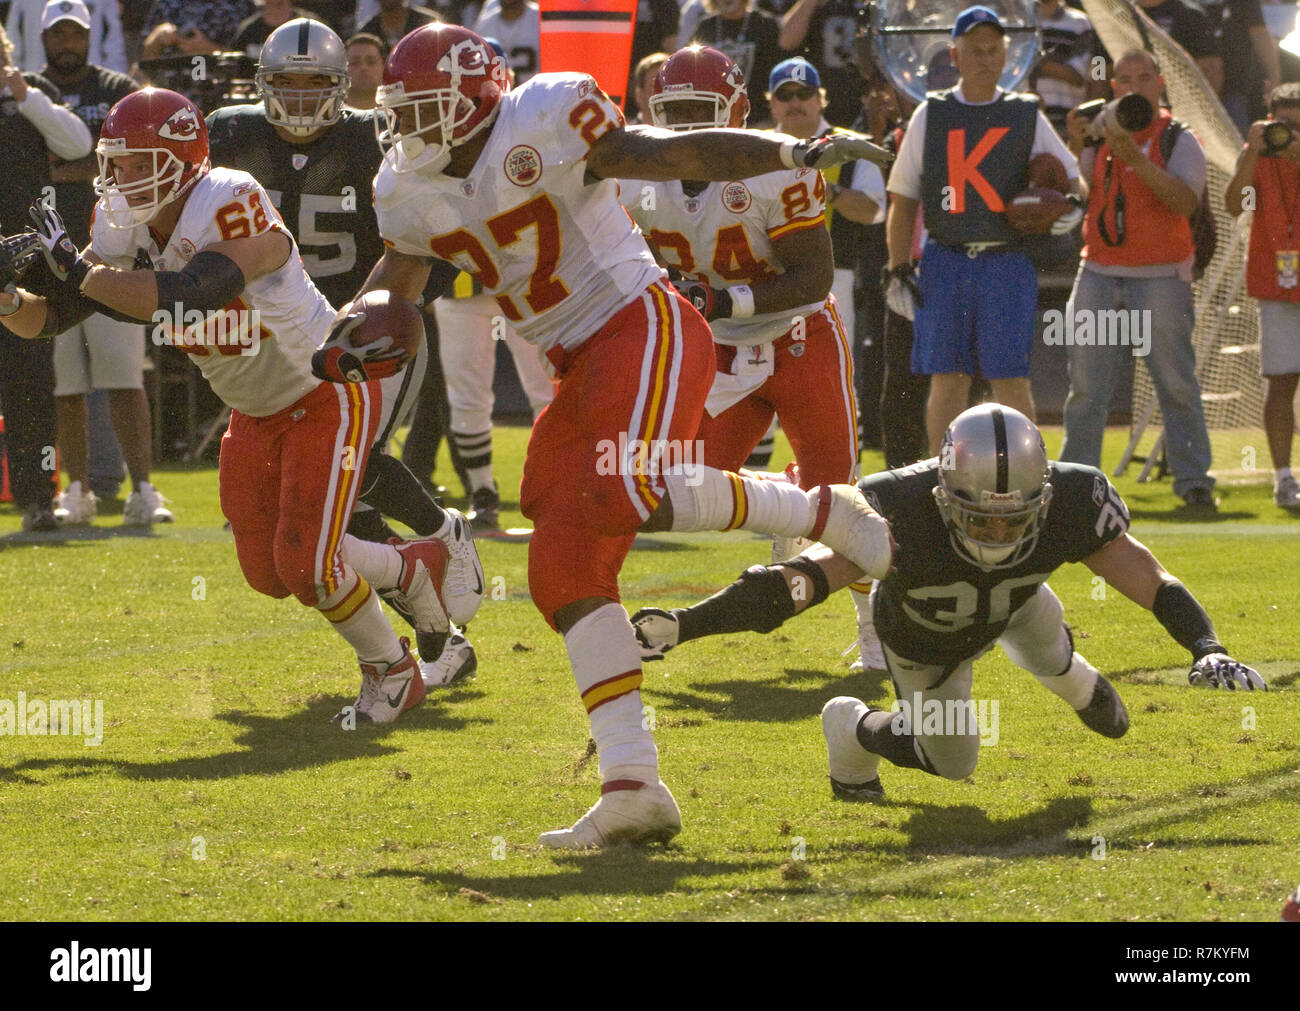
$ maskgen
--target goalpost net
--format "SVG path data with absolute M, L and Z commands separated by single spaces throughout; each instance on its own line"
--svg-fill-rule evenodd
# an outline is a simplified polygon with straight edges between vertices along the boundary
M 1257 303 L 1245 293 L 1245 264 L 1251 213 L 1234 218 L 1224 209 L 1223 194 L 1244 141 L 1193 59 L 1130 0 L 1082 0 L 1085 11 L 1112 59 L 1133 47 L 1150 51 L 1161 68 L 1172 115 L 1190 126 L 1205 150 L 1207 159 L 1207 189 L 1218 232 L 1217 249 L 1201 280 L 1194 285 L 1196 314 L 1192 339 L 1212 452 L 1212 471 L 1221 481 L 1244 482 L 1271 480 L 1270 462 L 1262 424 L 1264 386 L 1260 371 Z M 1148 459 L 1139 479 L 1147 479 L 1161 452 L 1162 420 L 1145 361 L 1135 369 L 1130 443 L 1115 474 L 1121 474 L 1135 452 Z

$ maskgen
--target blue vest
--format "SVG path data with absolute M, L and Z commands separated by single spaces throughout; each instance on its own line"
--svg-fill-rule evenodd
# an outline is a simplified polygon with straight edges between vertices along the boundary
M 1003 213 L 1007 202 L 1026 187 L 1028 165 L 1037 125 L 1038 107 L 1036 97 L 1005 92 L 988 105 L 968 105 L 960 102 L 952 90 L 927 94 L 926 132 L 924 141 L 922 188 L 925 226 L 936 241 L 953 247 L 972 242 L 1017 241 L 1024 237 L 1009 225 Z

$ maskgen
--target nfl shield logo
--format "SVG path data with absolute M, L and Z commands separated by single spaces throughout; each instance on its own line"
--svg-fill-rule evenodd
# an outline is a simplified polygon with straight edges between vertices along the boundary
M 295 170 L 302 170 L 308 162 L 308 158 L 307 154 L 297 153 L 292 154 L 292 165 Z

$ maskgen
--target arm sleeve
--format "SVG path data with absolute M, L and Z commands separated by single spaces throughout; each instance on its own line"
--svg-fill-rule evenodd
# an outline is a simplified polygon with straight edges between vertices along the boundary
M 50 151 L 60 158 L 71 161 L 83 158 L 91 152 L 93 143 L 89 130 L 85 123 L 69 109 L 56 103 L 43 91 L 29 82 L 26 100 L 18 105 L 20 111 L 41 133 Z

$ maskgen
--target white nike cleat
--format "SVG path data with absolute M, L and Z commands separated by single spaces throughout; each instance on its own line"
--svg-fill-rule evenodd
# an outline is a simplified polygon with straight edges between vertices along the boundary
M 395 603 L 410 614 L 418 632 L 449 632 L 449 620 L 443 596 L 443 588 L 448 562 L 448 548 L 441 539 L 431 538 L 404 541 L 399 538 L 390 538 L 388 543 L 396 548 L 402 559 L 402 569 L 398 584 L 390 593 Z
M 856 731 L 861 719 L 872 710 L 858 699 L 850 697 L 832 698 L 824 707 L 821 716 L 823 732 L 828 749 L 829 771 L 833 794 L 840 799 L 852 801 L 876 800 L 883 798 L 884 792 L 878 776 L 879 756 L 867 751 L 858 740 Z
M 796 557 L 804 552 L 814 544 L 805 537 L 788 537 L 775 534 L 772 538 L 772 563 L 776 564 Z
M 123 513 L 123 523 L 127 526 L 150 526 L 154 523 L 169 523 L 174 521 L 174 514 L 163 505 L 166 501 L 153 485 L 148 482 L 142 482 L 139 490 L 131 493 L 124 504 Z
M 403 656 L 392 664 L 371 664 L 361 661 L 362 682 L 360 692 L 353 707 L 357 721 L 381 724 L 392 723 L 405 711 L 421 703 L 426 698 L 426 689 L 415 658 L 409 650 L 409 639 L 402 637 Z M 348 715 L 346 709 L 333 717 L 333 722 L 343 722 Z
M 858 613 L 858 640 L 856 644 L 859 658 L 850 665 L 850 672 L 859 674 L 865 670 L 885 671 L 888 669 L 880 641 L 876 633 L 870 613 L 864 614 Z M 855 647 L 851 646 L 846 653 L 852 652 Z
M 55 497 L 53 513 L 56 520 L 64 526 L 88 525 L 96 518 L 98 499 L 91 490 L 83 488 L 79 481 L 72 481 L 66 489 Z
M 433 660 L 420 659 L 419 668 L 425 688 L 433 688 L 450 686 L 473 677 L 477 669 L 476 652 L 463 633 L 454 632 L 449 636 L 441 653 Z
M 456 509 L 446 509 L 448 520 L 435 536 L 447 547 L 449 556 L 442 588 L 442 597 L 450 620 L 459 625 L 464 625 L 474 617 L 482 601 L 485 591 L 484 571 L 475 546 L 470 524 Z
M 662 660 L 667 652 L 676 646 L 679 640 L 679 622 L 675 615 L 658 608 L 641 608 L 631 619 L 637 639 L 642 662 Z
M 808 494 L 818 497 L 816 511 L 821 529 L 818 540 L 855 564 L 872 580 L 882 579 L 888 574 L 892 558 L 893 544 L 887 521 L 871 507 L 854 485 L 823 485 Z
M 538 844 L 550 848 L 579 849 L 600 847 L 620 842 L 667 842 L 682 830 L 680 813 L 674 798 L 662 779 L 653 785 L 632 780 L 617 780 L 603 784 L 601 799 L 570 828 L 543 833 Z

